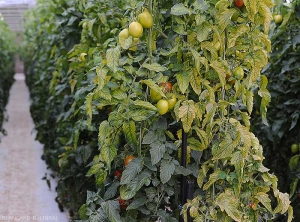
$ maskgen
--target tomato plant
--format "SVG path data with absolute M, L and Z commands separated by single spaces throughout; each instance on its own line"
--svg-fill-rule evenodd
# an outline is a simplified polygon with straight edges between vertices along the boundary
M 297 69 L 299 62 L 298 56 L 300 43 L 296 38 L 299 28 L 299 1 L 293 1 L 292 4 L 277 4 L 273 9 L 273 14 L 281 14 L 283 18 L 283 22 L 279 25 L 274 22 L 271 23 L 271 27 L 269 35 L 272 42 L 272 51 L 269 62 L 264 71 L 269 80 L 269 84 L 268 88 L 272 96 L 272 100 L 268 109 L 268 125 L 261 124 L 261 119 L 259 115 L 260 109 L 259 100 L 254 101 L 254 108 L 257 114 L 253 113 L 252 118 L 253 131 L 259 138 L 264 148 L 265 158 L 264 162 L 271 172 L 278 177 L 278 186 L 281 191 L 290 193 L 291 204 L 294 209 L 294 217 L 293 221 L 298 221 L 300 218 L 298 191 L 300 186 L 298 173 L 300 169 L 298 155 L 291 152 L 291 148 L 292 144 L 298 144 L 300 135 L 300 127 L 298 115 L 299 111 L 296 104 L 300 102 L 299 97 L 299 83 L 300 75 Z M 286 220 L 286 216 L 278 217 L 278 221 Z M 260 97 L 255 91 L 255 98 Z M 290 39 L 285 37 L 290 35 Z
M 2 20 L 0 20 L 0 71 L 1 75 L 0 84 L 0 120 L 0 132 L 5 135 L 5 129 L 2 129 L 3 122 L 5 121 L 5 107 L 8 101 L 9 95 L 9 91 L 14 80 L 14 76 L 15 72 L 14 67 L 15 62 L 14 64 L 15 59 L 14 54 L 16 52 L 15 41 L 15 37 L 16 37 L 12 31 L 10 29 L 8 25 L 5 21 L 4 22 L 1 14 L 0 16 Z

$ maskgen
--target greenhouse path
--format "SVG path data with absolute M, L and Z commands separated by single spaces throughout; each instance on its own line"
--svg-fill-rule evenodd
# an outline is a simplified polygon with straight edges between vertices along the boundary
M 42 180 L 46 172 L 49 176 L 45 163 L 41 158 L 43 146 L 36 141 L 34 133 L 32 133 L 34 126 L 29 110 L 30 102 L 28 89 L 25 83 L 23 74 L 16 74 L 15 77 L 16 80 L 11 88 L 9 102 L 6 108 L 9 119 L 4 123 L 3 127 L 7 132 L 7 136 L 2 136 L 0 144 L 0 221 L 53 221 L 64 222 L 68 221 L 66 213 L 60 211 L 55 200 L 56 195 L 55 190 L 56 185 L 53 179 L 51 181 L 51 191 L 44 180 Z

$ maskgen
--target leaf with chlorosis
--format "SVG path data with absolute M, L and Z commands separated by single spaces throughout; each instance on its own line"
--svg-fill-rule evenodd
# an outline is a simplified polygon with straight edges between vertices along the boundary
M 148 64 L 149 63 L 145 63 L 141 66 L 151 71 L 160 72 L 166 71 L 167 69 L 166 67 L 159 65 L 161 64 L 156 63 Z
M 157 107 L 156 107 L 150 103 L 146 101 L 139 100 L 135 100 L 133 103 L 134 105 L 140 107 L 155 111 L 157 111 Z
M 120 55 L 121 53 L 120 47 L 115 47 L 117 48 L 112 48 L 108 49 L 106 53 L 107 65 L 111 70 L 111 71 L 115 73 L 116 72 L 118 71 Z
M 234 221 L 241 222 L 242 220 L 243 212 L 239 210 L 239 205 L 240 201 L 235 197 L 234 192 L 228 189 L 227 190 L 219 195 L 216 200 L 216 204 L 220 207 L 221 211 L 225 211 Z
M 176 77 L 177 82 L 180 90 L 182 94 L 184 94 L 188 88 L 189 86 L 189 78 L 187 73 L 183 72 L 184 73 L 179 73 L 175 75 Z
M 187 132 L 189 132 L 191 128 L 193 122 L 196 117 L 196 110 L 195 105 L 193 100 L 187 100 L 189 101 L 184 101 L 179 109 L 179 115 L 178 115 L 182 122 L 184 131 Z

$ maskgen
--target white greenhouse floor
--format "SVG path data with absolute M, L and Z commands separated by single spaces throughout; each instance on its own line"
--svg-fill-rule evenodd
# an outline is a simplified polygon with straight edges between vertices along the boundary
M 51 180 L 51 191 L 48 187 L 45 180 L 42 180 L 46 172 L 49 176 L 45 163 L 41 158 L 43 146 L 35 140 L 35 134 L 32 133 L 34 126 L 29 110 L 30 102 L 28 89 L 25 83 L 23 74 L 15 74 L 15 80 L 10 92 L 9 102 L 6 108 L 9 119 L 4 123 L 3 127 L 7 132 L 8 136 L 2 136 L 0 144 L 0 222 L 9 221 L 53 221 L 64 222 L 68 221 L 67 214 L 60 211 L 55 200 L 56 195 L 55 190 L 56 185 L 54 180 Z

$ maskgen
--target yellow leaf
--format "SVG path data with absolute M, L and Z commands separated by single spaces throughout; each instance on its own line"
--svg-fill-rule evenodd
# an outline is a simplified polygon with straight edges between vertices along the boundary
M 178 115 L 182 122 L 184 131 L 187 133 L 191 128 L 192 123 L 196 116 L 194 102 L 193 100 L 187 100 L 189 101 L 184 101 L 179 109 L 179 115 Z
M 219 195 L 216 200 L 216 204 L 220 207 L 221 211 L 225 211 L 234 221 L 241 222 L 242 220 L 243 212 L 239 210 L 239 202 L 240 202 L 235 196 L 233 191 L 227 189 L 227 190 Z

